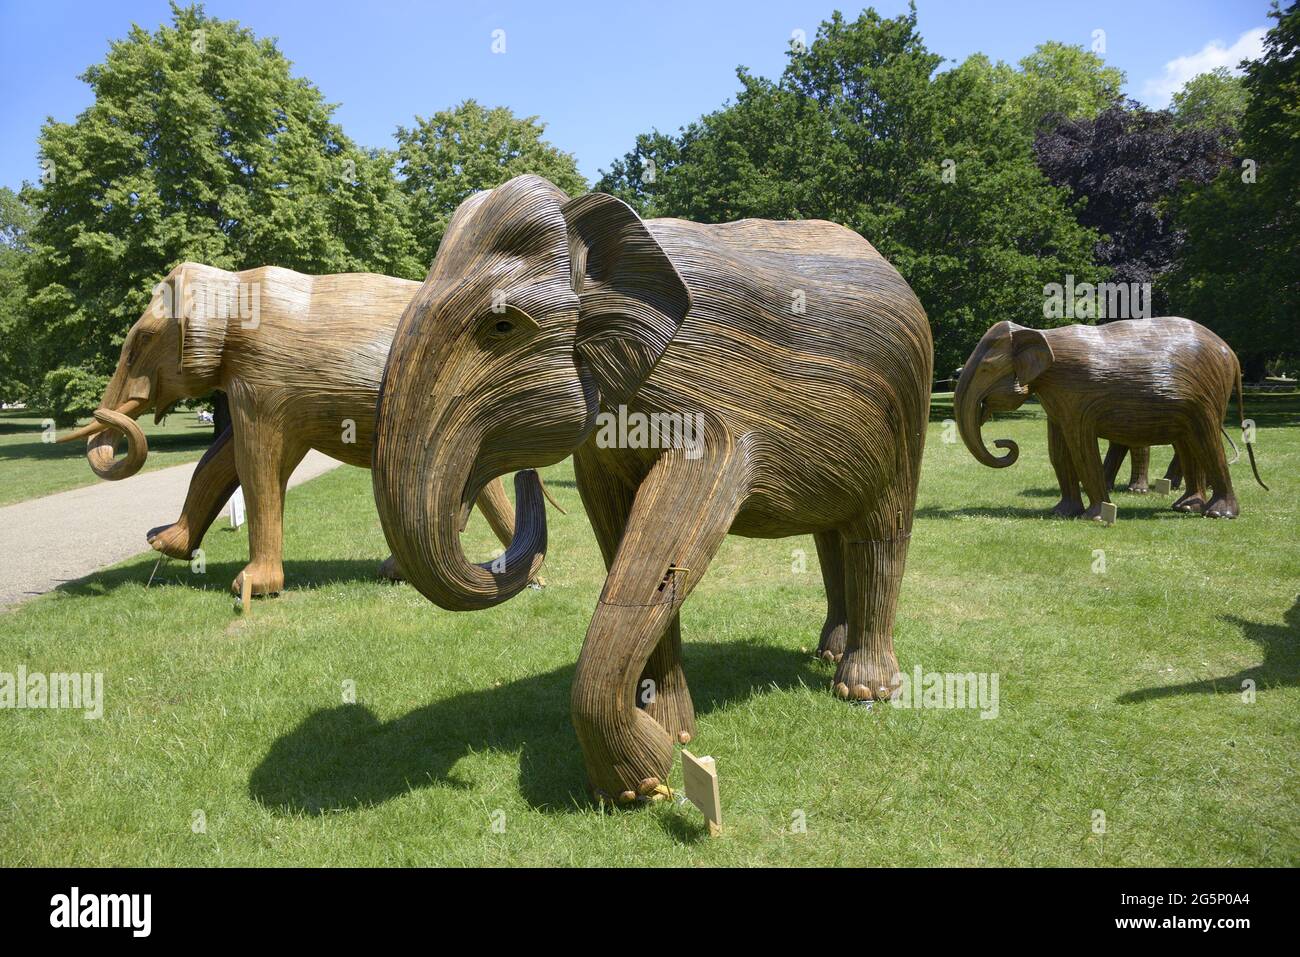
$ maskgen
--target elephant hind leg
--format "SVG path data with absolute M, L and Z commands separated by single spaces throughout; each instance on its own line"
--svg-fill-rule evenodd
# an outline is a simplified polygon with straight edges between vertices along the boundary
M 1150 446 L 1145 446 L 1131 447 L 1131 471 L 1127 491 L 1134 493 L 1143 494 L 1149 492 L 1149 476 Z
M 1220 441 L 1218 421 L 1208 419 L 1191 437 L 1189 441 L 1193 456 L 1197 458 L 1203 478 L 1202 484 L 1213 490 L 1213 495 L 1206 498 L 1202 511 L 1203 516 L 1214 518 L 1236 518 L 1239 512 L 1222 442 Z
M 1108 444 L 1103 463 L 1104 480 L 1107 488 L 1113 488 L 1124 459 L 1128 456 L 1130 450 L 1127 446 L 1111 441 Z
M 817 655 L 827 661 L 840 661 L 846 648 L 848 623 L 845 599 L 845 575 L 843 535 L 834 529 L 814 534 L 822 576 L 827 598 L 827 616 L 822 628 Z
M 1184 494 L 1174 501 L 1171 506 L 1173 510 L 1187 512 L 1199 512 L 1204 506 L 1207 497 L 1204 472 L 1193 452 L 1192 446 L 1188 442 L 1179 440 L 1175 445 L 1176 457 L 1182 466 L 1185 485 Z
M 832 691 L 841 698 L 862 700 L 871 699 L 882 700 L 891 696 L 900 683 L 899 669 L 893 646 L 893 628 L 912 527 L 914 496 L 913 492 L 906 499 L 891 495 L 885 497 L 869 516 L 847 528 L 841 534 L 844 575 L 844 600 L 847 613 L 845 650 L 832 683 Z

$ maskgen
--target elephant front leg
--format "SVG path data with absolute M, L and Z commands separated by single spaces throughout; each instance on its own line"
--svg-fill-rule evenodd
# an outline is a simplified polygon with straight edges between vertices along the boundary
M 305 448 L 287 449 L 284 434 L 278 422 L 273 424 L 256 416 L 256 411 L 232 405 L 235 435 L 236 465 L 244 490 L 248 516 L 250 561 L 231 584 L 232 593 L 240 594 L 245 576 L 251 576 L 253 595 L 277 594 L 284 589 L 284 577 L 282 558 L 283 512 L 285 492 L 290 474 L 307 452 Z
M 1084 512 L 1084 507 L 1079 490 L 1079 478 L 1063 430 L 1055 423 L 1049 420 L 1048 427 L 1049 437 L 1049 457 L 1058 481 L 1062 498 L 1052 510 L 1052 514 L 1058 517 L 1069 518 L 1076 517 Z M 1114 467 L 1117 472 L 1119 466 L 1118 461 Z
M 694 709 L 682 664 L 680 629 L 680 615 L 675 615 L 647 661 L 638 684 L 638 703 L 668 734 L 671 740 L 681 744 L 688 744 L 696 736 L 696 729 Z
M 1083 513 L 1084 518 L 1101 522 L 1101 505 L 1110 501 L 1105 481 L 1101 458 L 1097 446 L 1097 435 L 1090 423 L 1079 423 L 1065 433 L 1066 441 L 1074 467 L 1089 501 L 1088 507 Z
M 156 527 L 147 532 L 147 541 L 154 549 L 174 558 L 188 560 L 200 545 L 206 532 L 219 515 L 239 483 L 232 429 L 228 427 L 205 453 L 197 465 L 191 479 L 180 517 L 170 525 Z
M 671 693 L 678 660 L 677 636 L 671 634 L 681 605 L 702 576 L 732 522 L 744 494 L 738 455 L 707 454 L 694 462 L 675 450 L 660 459 L 637 491 L 577 664 L 572 695 L 572 716 L 592 789 L 622 802 L 653 794 L 666 784 L 673 763 L 675 738 L 657 717 L 693 728 L 693 715 L 669 717 L 668 708 L 689 707 L 689 695 Z M 665 682 L 649 702 L 642 700 L 644 676 L 657 672 Z M 592 489 L 580 483 L 585 503 L 592 497 Z

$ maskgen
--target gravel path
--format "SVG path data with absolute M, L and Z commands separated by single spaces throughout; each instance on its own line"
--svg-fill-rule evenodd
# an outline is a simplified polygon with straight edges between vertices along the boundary
M 15 605 L 142 552 L 151 551 L 144 537 L 148 529 L 171 522 L 179 516 L 196 462 L 145 473 L 115 483 L 106 481 L 0 508 L 0 608 Z M 329 471 L 343 463 L 314 450 L 303 459 L 289 481 L 291 488 Z

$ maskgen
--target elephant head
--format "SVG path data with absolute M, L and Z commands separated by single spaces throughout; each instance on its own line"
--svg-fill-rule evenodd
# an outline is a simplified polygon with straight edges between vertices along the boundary
M 543 559 L 546 545 L 545 517 L 536 473 L 523 470 L 516 479 L 516 531 L 504 556 L 487 565 L 469 563 L 458 540 L 464 517 L 485 483 L 509 471 L 534 469 L 563 460 L 588 438 L 602 409 L 628 401 L 647 378 L 691 307 L 687 287 L 644 223 L 625 203 L 602 193 L 573 198 L 539 176 L 522 176 L 465 200 L 452 218 L 427 278 L 401 318 L 388 359 L 378 404 L 372 472 L 378 510 L 387 539 L 410 582 L 435 604 L 454 611 L 486 608 L 507 600 L 524 587 Z
M 1041 331 L 1003 320 L 991 327 L 982 338 L 963 367 L 954 395 L 954 412 L 962 439 L 974 457 L 983 464 L 997 468 L 1009 466 L 1018 459 L 1018 445 L 1010 439 L 997 439 L 993 444 L 1007 453 L 1000 457 L 993 455 L 984 444 L 981 428 L 994 412 L 1014 411 L 1030 396 L 1030 385 L 1052 365 L 1054 357 L 1050 343 Z
M 136 474 L 148 455 L 147 440 L 134 419 L 152 407 L 157 423 L 177 400 L 202 395 L 217 387 L 227 320 L 204 307 L 213 300 L 208 286 L 235 283 L 232 273 L 187 263 L 173 270 L 155 289 L 152 300 L 125 338 L 117 366 L 91 423 L 58 439 L 61 443 L 87 438 L 87 458 L 93 471 L 102 479 L 117 480 Z M 115 459 L 115 444 L 125 436 L 128 450 L 123 459 Z

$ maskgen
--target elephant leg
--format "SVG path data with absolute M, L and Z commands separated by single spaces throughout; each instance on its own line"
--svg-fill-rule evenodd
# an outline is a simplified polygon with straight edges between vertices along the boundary
M 233 424 L 235 435 L 236 465 L 244 491 L 248 515 L 250 561 L 232 583 L 231 590 L 238 595 L 245 576 L 252 576 L 252 593 L 256 595 L 275 594 L 283 590 L 284 576 L 282 560 L 283 508 L 285 491 L 289 476 L 307 452 L 306 448 L 287 448 L 283 432 L 278 423 L 271 425 L 253 409 L 232 401 Z
M 235 460 L 235 450 L 232 428 L 227 428 L 205 453 L 197 465 L 191 479 L 180 517 L 170 525 L 153 528 L 146 533 L 147 541 L 153 548 L 171 557 L 188 560 L 200 545 L 207 530 L 219 515 L 239 483 Z
M 1175 443 L 1176 457 L 1182 466 L 1185 485 L 1184 494 L 1171 505 L 1172 510 L 1187 512 L 1200 512 L 1204 507 L 1207 497 L 1203 470 L 1195 454 L 1193 445 L 1188 439 Z
M 1103 464 L 1104 479 L 1107 488 L 1113 488 L 1119 471 L 1125 458 L 1129 452 L 1129 448 L 1112 440 L 1108 445 Z
M 1175 489 L 1179 488 L 1183 479 L 1183 474 L 1179 458 L 1176 450 L 1174 455 L 1170 462 L 1165 474 L 1164 478 L 1170 482 L 1170 488 Z
M 667 452 L 658 460 L 637 491 L 577 664 L 572 694 L 572 716 L 592 788 L 622 801 L 653 793 L 666 783 L 674 758 L 673 739 L 666 728 L 640 705 L 640 680 L 655 651 L 727 533 L 747 491 L 744 458 L 729 446 L 706 450 L 702 458 L 692 461 L 680 449 Z M 584 502 L 588 499 L 592 483 L 585 483 Z
M 1058 517 L 1073 518 L 1083 513 L 1084 507 L 1079 489 L 1079 479 L 1063 431 L 1060 426 L 1049 420 L 1049 456 L 1063 497 L 1052 510 L 1052 514 Z M 1114 467 L 1118 470 L 1118 464 Z
M 848 622 L 845 595 L 845 570 L 843 550 L 843 537 L 839 531 L 831 529 L 814 535 L 828 605 L 827 616 L 822 629 L 817 655 L 827 661 L 840 661 L 846 647 Z
M 1149 472 L 1150 446 L 1135 446 L 1130 449 L 1131 457 L 1131 471 L 1127 491 L 1134 493 L 1143 494 L 1149 492 Z M 1108 483 L 1107 488 L 1113 487 Z
M 1083 513 L 1084 518 L 1100 521 L 1101 505 L 1110 501 L 1097 444 L 1097 437 L 1091 423 L 1076 423 L 1072 428 L 1064 431 L 1065 439 L 1074 467 L 1089 501 L 1089 506 Z
M 843 558 L 847 620 L 846 648 L 832 684 L 835 694 L 841 698 L 882 700 L 890 697 L 898 686 L 900 677 L 893 646 L 893 626 L 910 536 L 910 513 L 899 529 L 898 510 L 879 515 L 879 520 L 861 524 L 843 534 Z
M 1194 448 L 1192 453 L 1200 461 L 1205 486 L 1213 490 L 1212 496 L 1207 498 L 1202 510 L 1203 516 L 1211 518 L 1236 518 L 1240 512 L 1234 491 L 1223 445 L 1219 437 L 1219 422 L 1208 417 L 1193 433 L 1189 443 Z
M 688 743 L 696 734 L 694 710 L 681 660 L 680 617 L 676 615 L 646 662 L 637 686 L 637 705 L 658 722 L 679 743 Z M 584 447 L 575 452 L 574 460 L 576 484 L 597 539 L 607 572 L 611 569 L 635 499 L 635 491 L 600 466 L 591 450 Z

